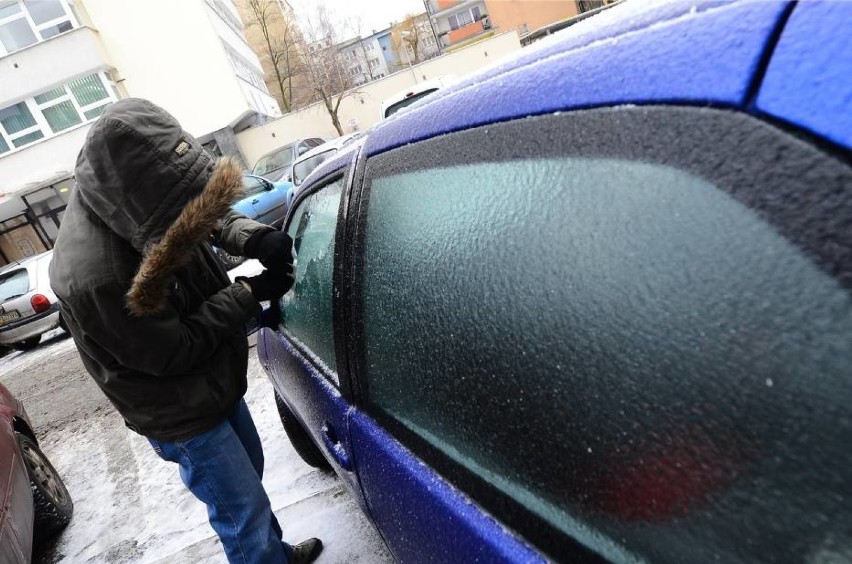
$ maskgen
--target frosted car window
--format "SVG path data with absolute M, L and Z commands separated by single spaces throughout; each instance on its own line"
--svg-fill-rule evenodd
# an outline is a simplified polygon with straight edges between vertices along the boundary
M 852 308 L 848 292 L 757 215 L 706 180 L 667 166 L 617 158 L 552 158 L 438 168 L 374 178 L 368 190 L 362 286 L 367 403 L 555 527 L 616 561 L 628 559 L 625 552 L 668 562 L 678 546 L 696 536 L 727 540 L 694 546 L 696 561 L 710 560 L 734 546 L 745 546 L 749 533 L 744 520 L 798 523 L 800 506 L 775 499 L 796 475 L 797 504 L 813 499 L 830 505 L 843 478 L 835 473 L 803 480 L 813 468 L 828 469 L 849 444 L 846 400 L 850 395 Z M 808 448 L 806 458 L 790 460 L 788 451 L 760 452 L 783 436 L 792 441 L 818 437 L 821 448 Z M 602 538 L 616 539 L 624 545 L 601 548 Z M 805 408 L 800 419 L 787 417 Z
M 294 286 L 282 300 L 283 324 L 287 332 L 294 337 L 334 372 L 336 368 L 334 349 L 332 307 L 332 279 L 334 256 L 334 243 L 338 211 L 342 189 L 342 179 L 334 182 L 304 200 L 295 211 L 287 233 L 293 238 L 296 251 L 296 278 Z

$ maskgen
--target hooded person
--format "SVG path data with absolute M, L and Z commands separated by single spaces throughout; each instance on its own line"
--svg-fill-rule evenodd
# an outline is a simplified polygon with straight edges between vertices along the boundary
M 87 370 L 132 430 L 146 437 L 159 457 L 179 465 L 181 479 L 193 494 L 207 505 L 210 524 L 219 536 L 230 563 L 309 563 L 319 555 L 323 544 L 315 538 L 294 546 L 285 542 L 262 483 L 263 453 L 259 437 L 243 396 L 247 388 L 248 346 L 244 327 L 261 313 L 260 301 L 279 298 L 293 283 L 292 240 L 285 234 L 230 210 L 243 188 L 241 167 L 232 159 L 213 160 L 170 114 L 147 100 L 125 99 L 110 106 L 90 129 L 75 168 L 76 185 L 63 218 L 50 268 L 51 285 L 59 300 L 61 313 Z M 260 275 L 232 283 L 209 245 L 210 237 L 228 253 L 259 259 L 266 268 Z

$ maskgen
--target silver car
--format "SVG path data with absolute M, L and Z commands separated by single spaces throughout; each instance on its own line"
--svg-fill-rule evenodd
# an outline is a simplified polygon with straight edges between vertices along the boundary
M 41 339 L 42 334 L 61 325 L 58 302 L 50 286 L 48 269 L 53 253 L 49 251 L 0 269 L 0 345 L 6 345 L 21 350 L 28 350 L 37 346 Z

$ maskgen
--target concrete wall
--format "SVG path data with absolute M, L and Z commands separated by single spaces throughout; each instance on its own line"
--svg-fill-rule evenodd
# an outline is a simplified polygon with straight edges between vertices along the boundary
M 379 121 L 381 101 L 421 81 L 451 74 L 461 77 L 493 63 L 505 56 L 520 49 L 519 36 L 515 31 L 494 37 L 459 50 L 451 54 L 444 55 L 360 87 L 354 95 L 348 97 L 341 103 L 339 117 L 345 133 L 367 129 Z M 338 135 L 324 106 L 318 103 L 263 125 L 242 132 L 237 135 L 237 142 L 251 167 L 263 154 L 299 138 L 314 137 L 334 137 Z M 355 128 L 349 123 L 354 120 Z
M 574 0 L 486 0 L 487 9 L 491 24 L 494 28 L 498 28 L 501 32 L 526 27 L 526 32 L 531 32 L 543 26 L 578 15 L 577 2 Z

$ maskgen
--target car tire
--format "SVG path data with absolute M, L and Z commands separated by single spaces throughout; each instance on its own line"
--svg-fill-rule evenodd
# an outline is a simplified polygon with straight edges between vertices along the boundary
M 41 340 L 41 335 L 15 343 L 10 344 L 14 349 L 22 351 L 28 351 L 33 349 L 37 347 Z
M 61 313 L 60 312 L 58 319 L 58 324 L 61 329 L 66 333 L 69 333 L 66 322 L 65 321 Z
M 278 394 L 279 393 L 275 392 L 275 401 L 283 427 L 293 447 L 304 462 L 310 466 L 326 471 L 332 471 L 331 466 L 307 432 Z
M 73 502 L 69 493 L 60 476 L 33 439 L 25 435 L 18 433 L 17 438 L 30 481 L 30 486 L 33 496 L 34 512 L 33 541 L 36 546 L 50 539 L 66 527 L 70 521 L 73 513 Z
M 228 254 L 223 249 L 217 249 L 216 252 L 218 258 L 225 268 L 226 270 L 230 270 L 238 266 L 247 260 L 243 257 Z

